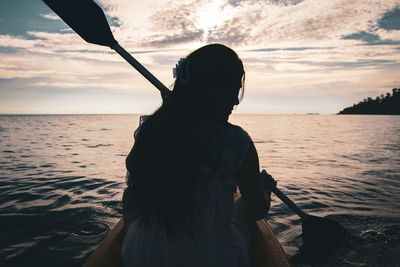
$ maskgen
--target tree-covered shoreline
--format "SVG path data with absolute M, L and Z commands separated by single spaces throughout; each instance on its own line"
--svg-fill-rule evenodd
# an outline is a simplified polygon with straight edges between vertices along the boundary
M 400 115 L 400 88 L 393 88 L 392 93 L 388 92 L 386 95 L 382 94 L 374 99 L 370 97 L 366 98 L 362 101 L 350 107 L 345 108 L 337 114 L 369 114 L 392 115 Z

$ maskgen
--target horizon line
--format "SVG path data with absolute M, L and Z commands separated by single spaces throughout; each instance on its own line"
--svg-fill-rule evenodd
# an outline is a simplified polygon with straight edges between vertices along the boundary
M 0 113 L 0 116 L 27 116 L 34 115 L 38 116 L 43 115 L 50 115 L 48 116 L 55 115 L 152 115 L 152 113 L 148 114 L 144 113 Z M 313 112 L 310 112 L 306 113 L 240 113 L 230 114 L 234 116 L 237 115 L 339 115 L 336 113 L 323 113 Z

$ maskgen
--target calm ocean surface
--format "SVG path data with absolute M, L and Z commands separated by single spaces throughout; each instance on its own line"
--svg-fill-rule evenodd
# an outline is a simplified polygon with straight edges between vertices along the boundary
M 2 115 L 0 122 L 0 266 L 80 266 L 95 247 L 102 240 L 121 217 L 120 203 L 125 177 L 124 160 L 133 143 L 133 133 L 138 124 L 139 115 L 58 115 L 6 116 Z M 261 168 L 265 168 L 278 182 L 278 186 L 303 209 L 310 214 L 329 217 L 341 223 L 354 237 L 348 244 L 329 257 L 311 265 L 298 263 L 297 266 L 400 266 L 400 116 L 272 115 L 233 115 L 230 121 L 243 127 L 253 139 L 258 150 Z M 301 221 L 274 196 L 272 206 L 267 218 L 277 236 L 290 256 L 295 256 L 301 243 Z

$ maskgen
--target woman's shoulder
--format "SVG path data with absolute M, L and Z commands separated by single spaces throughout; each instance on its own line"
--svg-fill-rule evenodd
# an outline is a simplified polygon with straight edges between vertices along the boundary
M 226 167 L 231 170 L 236 170 L 241 164 L 252 142 L 252 141 L 249 135 L 244 129 L 239 126 L 227 123 L 222 125 L 223 133 L 220 137 L 221 139 L 220 154 L 222 161 Z
M 227 131 L 229 135 L 233 137 L 236 141 L 238 140 L 242 140 L 245 142 L 252 142 L 251 138 L 247 132 L 241 127 L 240 126 L 229 123 L 227 123 Z

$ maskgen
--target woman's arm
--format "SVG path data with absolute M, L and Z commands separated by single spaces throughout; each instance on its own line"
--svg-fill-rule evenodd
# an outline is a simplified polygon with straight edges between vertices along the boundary
M 245 206 L 247 211 L 247 215 L 252 217 L 252 219 L 257 220 L 264 218 L 268 211 L 270 206 L 270 197 L 263 192 L 260 181 L 259 162 L 258 155 L 253 143 L 251 142 L 249 149 L 245 158 L 237 173 L 239 177 L 239 187 L 242 197 Z

